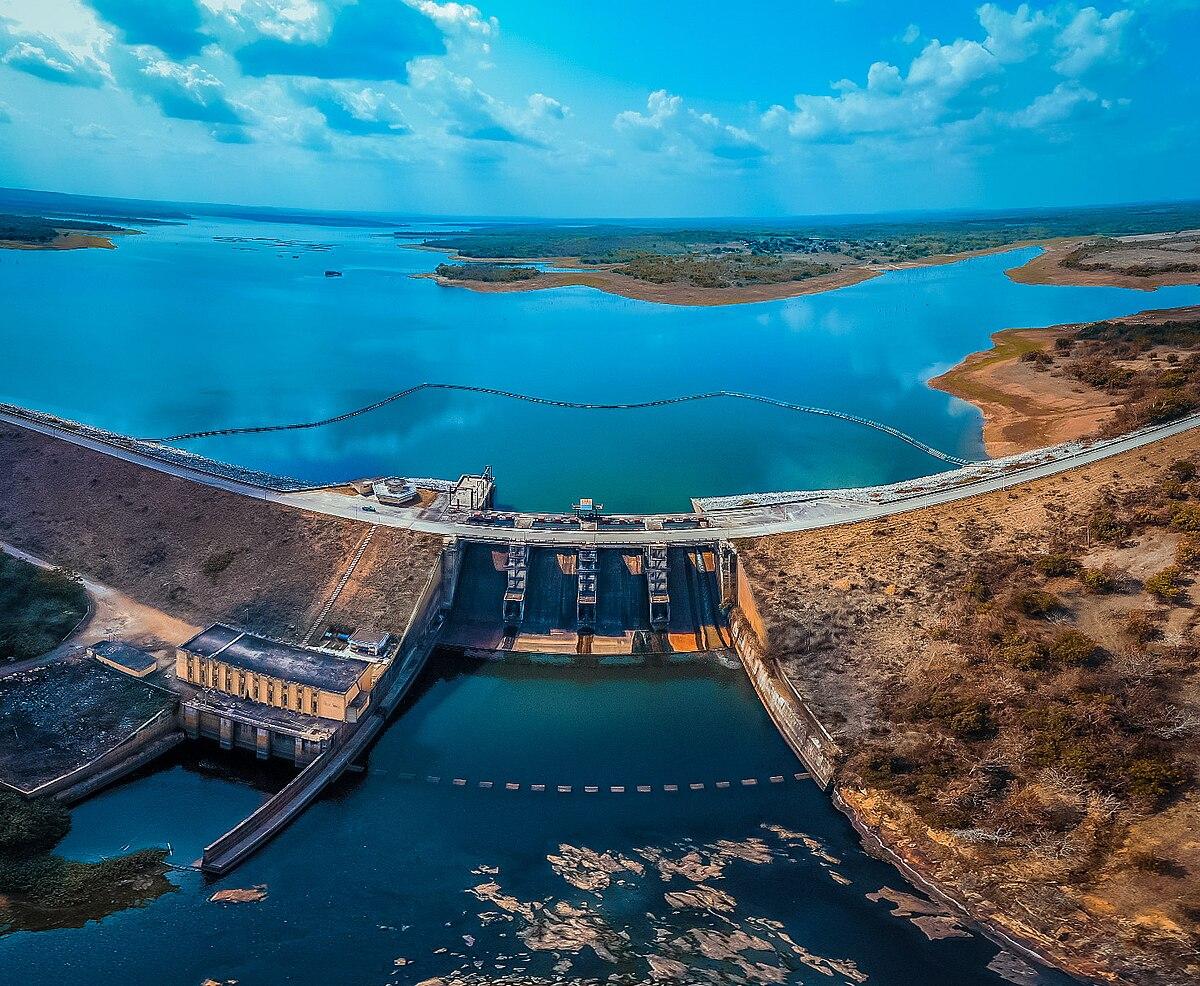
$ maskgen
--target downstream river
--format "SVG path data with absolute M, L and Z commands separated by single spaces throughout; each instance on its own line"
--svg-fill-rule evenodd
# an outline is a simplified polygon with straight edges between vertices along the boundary
M 360 407 L 423 381 L 484 386 L 574 402 L 635 402 L 717 390 L 737 391 L 858 414 L 898 428 L 941 450 L 967 459 L 983 457 L 980 416 L 974 408 L 925 386 L 926 379 L 988 344 L 989 334 L 1004 327 L 1049 325 L 1200 301 L 1200 287 L 1154 291 L 1015 285 L 1002 272 L 1034 255 L 1029 249 L 938 267 L 895 272 L 836 292 L 770 303 L 702 308 L 655 305 L 579 288 L 512 294 L 482 294 L 410 276 L 434 268 L 443 255 L 404 248 L 387 232 L 201 219 L 122 238 L 116 251 L 0 252 L 0 284 L 8 315 L 0 324 L 0 347 L 21 371 L 0 378 L 0 398 L 140 437 L 158 437 L 213 428 L 315 420 Z M 566 509 L 581 496 L 592 496 L 612 511 L 688 510 L 690 497 L 772 490 L 853 486 L 895 481 L 945 469 L 945 464 L 895 439 L 846 422 L 726 399 L 629 412 L 564 410 L 474 394 L 428 391 L 332 427 L 193 441 L 186 447 L 204 455 L 316 482 L 383 474 L 452 478 L 493 465 L 501 505 L 538 510 Z
M 268 847 L 228 878 L 211 885 L 190 871 L 176 875 L 177 892 L 82 928 L 11 935 L 0 940 L 0 981 L 145 986 L 236 981 L 241 984 L 400 984 L 456 975 L 470 983 L 644 982 L 674 961 L 691 969 L 689 983 L 998 984 L 995 947 L 977 935 L 931 940 L 886 897 L 913 891 L 892 868 L 864 855 L 852 829 L 811 781 L 794 779 L 798 764 L 767 718 L 742 672 L 708 661 L 662 668 L 578 668 L 505 663 L 465 664 L 436 653 L 423 685 L 372 752 L 367 773 L 346 779 Z M 129 846 L 172 844 L 175 862 L 190 863 L 208 841 L 265 797 L 243 759 L 227 760 L 212 752 L 111 789 L 78 809 L 63 851 L 78 858 L 97 858 Z M 258 903 L 222 905 L 207 900 L 219 888 L 265 885 L 268 896 Z M 1039 981 L 1066 985 L 1051 973 Z
M 506 663 L 468 665 L 437 653 L 421 686 L 370 754 L 367 772 L 349 777 L 233 876 L 211 885 L 190 869 L 173 873 L 174 893 L 83 927 L 0 936 L 0 982 L 142 986 L 236 982 L 245 986 L 418 983 L 436 975 L 473 983 L 637 983 L 681 973 L 692 983 L 943 984 L 1065 983 L 1061 976 L 1021 969 L 984 939 L 930 914 L 895 870 L 865 855 L 849 825 L 800 769 L 738 669 L 709 660 L 666 667 L 594 668 Z M 845 411 L 887 423 L 953 455 L 982 457 L 980 415 L 924 383 L 1008 326 L 1046 325 L 1200 301 L 1200 288 L 1135 291 L 1020 286 L 1002 276 L 1031 250 L 894 274 L 824 295 L 748 306 L 676 309 L 583 290 L 483 295 L 411 278 L 442 259 L 370 231 L 202 219 L 121 239 L 117 251 L 0 254 L 0 344 L 10 371 L 0 376 L 0 398 L 137 436 L 323 418 L 424 381 L 488 386 L 572 401 L 639 401 L 723 388 Z M 328 428 L 199 441 L 187 446 L 206 455 L 318 482 L 382 473 L 449 477 L 493 465 L 503 504 L 558 510 L 587 494 L 620 511 L 686 508 L 688 496 L 889 482 L 945 468 L 922 452 L 860 426 L 720 400 L 637 412 L 565 411 L 463 393 L 432 392 Z M 160 844 L 181 867 L 278 787 L 286 774 L 201 746 L 80 806 L 63 852 L 84 860 Z M 262 886 L 268 896 L 257 903 L 213 904 L 216 889 Z

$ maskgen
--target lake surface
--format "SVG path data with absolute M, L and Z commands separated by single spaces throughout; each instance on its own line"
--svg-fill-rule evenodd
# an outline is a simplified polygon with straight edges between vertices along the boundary
M 995 947 L 977 935 L 935 941 L 870 893 L 911 890 L 893 869 L 866 856 L 846 821 L 812 783 L 793 778 L 799 768 L 740 671 L 708 661 L 665 668 L 594 668 L 462 663 L 437 654 L 419 691 L 371 752 L 367 773 L 346 780 L 231 877 L 210 885 L 188 870 L 173 875 L 177 892 L 81 928 L 0 937 L 0 982 L 102 983 L 393 984 L 444 976 L 466 983 L 642 982 L 680 962 L 695 983 L 998 984 Z M 779 302 L 718 308 L 676 308 L 620 299 L 584 288 L 511 295 L 478 294 L 411 278 L 443 258 L 366 231 L 202 219 L 120 240 L 115 252 L 0 253 L 0 285 L 8 316 L 0 322 L 0 399 L 146 438 L 217 427 L 322 419 L 426 381 L 493 387 L 571 401 L 640 401 L 723 388 L 836 409 L 883 421 L 953 455 L 983 457 L 978 412 L 924 385 L 1002 328 L 1092 319 L 1200 301 L 1200 289 L 1127 290 L 1017 286 L 1002 275 L 1032 251 L 889 275 L 837 292 Z M 571 412 L 476 395 L 436 391 L 332 427 L 189 442 L 195 452 L 316 482 L 383 473 L 451 477 L 492 464 L 503 505 L 557 510 L 588 494 L 616 510 L 683 509 L 689 496 L 889 482 L 944 469 L 943 464 L 889 437 L 842 422 L 723 400 L 639 411 Z M 133 848 L 170 845 L 180 865 L 265 798 L 282 778 L 246 760 L 201 746 L 78 807 L 64 853 L 91 860 Z M 262 903 L 226 906 L 208 902 L 215 888 L 259 885 L 269 892 Z
M 887 423 L 953 455 L 982 458 L 981 419 L 976 409 L 927 387 L 924 381 L 983 346 L 995 330 L 1115 316 L 1144 309 L 1200 302 L 1200 287 L 1167 288 L 1154 292 L 1014 285 L 1002 272 L 1034 255 L 1027 249 L 946 266 L 895 272 L 833 293 L 752 305 L 686 308 L 631 301 L 582 287 L 513 294 L 482 294 L 411 277 L 445 259 L 438 253 L 399 248 L 390 234 L 360 230 L 201 219 L 120 239 L 116 251 L 0 252 L 0 283 L 9 316 L 0 323 L 0 344 L 15 372 L 0 377 L 0 398 L 136 436 L 157 437 L 219 427 L 315 420 L 359 407 L 423 381 L 476 385 L 577 402 L 630 402 L 727 389 L 849 412 Z M 383 474 L 449 477 L 493 465 L 500 505 L 539 510 L 564 509 L 584 495 L 620 511 L 687 509 L 689 496 L 885 483 L 939 471 L 945 464 L 882 434 L 849 423 L 725 399 L 638 411 L 569 411 L 469 393 L 426 392 L 333 427 L 192 441 L 187 447 L 201 454 L 317 482 Z
M 645 982 L 654 956 L 684 963 L 695 982 L 1002 984 L 988 967 L 998 950 L 978 935 L 934 941 L 871 895 L 885 888 L 912 891 L 893 869 L 863 854 L 853 831 L 812 782 L 793 779 L 799 766 L 756 700 L 743 672 L 706 661 L 664 668 L 592 668 L 466 663 L 439 653 L 409 706 L 372 750 L 368 772 L 344 782 L 231 877 L 210 885 L 191 872 L 176 876 L 179 889 L 143 909 L 123 912 L 80 929 L 14 934 L 0 940 L 0 981 L 137 986 L 236 980 L 242 984 L 418 983 L 436 975 L 473 983 Z M 199 848 L 266 795 L 244 779 L 224 779 L 191 761 L 122 785 L 79 808 L 64 852 L 93 859 L 129 845 L 172 842 L 177 862 L 190 862 Z M 265 884 L 269 895 L 262 903 L 223 906 L 206 900 L 216 889 Z M 597 868 L 575 864 L 589 852 L 610 853 L 621 868 L 597 882 Z M 700 889 L 716 891 L 714 907 L 691 906 L 663 895 Z M 571 932 L 596 941 L 598 949 L 570 945 Z M 706 872 L 679 875 L 689 855 Z M 1066 985 L 1066 979 L 1045 973 L 1041 982 Z

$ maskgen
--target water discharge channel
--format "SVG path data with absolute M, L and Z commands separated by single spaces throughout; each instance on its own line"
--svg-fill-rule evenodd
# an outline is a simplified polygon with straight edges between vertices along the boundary
M 892 916 L 888 901 L 867 898 L 882 889 L 909 890 L 895 870 L 864 855 L 852 830 L 813 783 L 793 778 L 800 766 L 767 717 L 742 672 L 703 656 L 679 664 L 587 668 L 522 661 L 473 662 L 438 651 L 404 710 L 372 750 L 367 773 L 348 777 L 229 880 L 206 886 L 198 874 L 180 873 L 178 893 L 81 929 L 13 935 L 0 942 L 0 967 L 7 981 L 46 980 L 68 985 L 118 980 L 130 986 L 235 979 L 242 983 L 402 983 L 458 974 L 468 982 L 570 982 L 627 973 L 634 983 L 648 978 L 652 957 L 686 963 L 700 981 L 872 982 L 1001 983 L 987 967 L 998 950 L 978 936 L 931 941 L 910 920 Z M 132 841 L 175 844 L 182 862 L 260 794 L 241 775 L 218 779 L 211 764 L 173 767 L 112 789 L 81 809 L 67 849 L 85 857 L 117 852 Z M 215 887 L 265 885 L 269 897 L 256 905 L 222 906 L 206 902 Z

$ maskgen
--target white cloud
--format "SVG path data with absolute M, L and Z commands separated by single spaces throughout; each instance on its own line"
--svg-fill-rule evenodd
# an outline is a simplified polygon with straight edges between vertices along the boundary
M 535 92 L 528 97 L 527 102 L 530 112 L 535 118 L 545 118 L 559 120 L 565 119 L 570 113 L 570 109 L 559 101 L 540 92 Z
M 453 2 L 439 3 L 432 0 L 405 0 L 409 4 L 424 13 L 447 34 L 466 35 L 486 39 L 493 39 L 499 32 L 499 20 L 494 17 L 485 17 L 478 8 L 472 5 Z
M 988 33 L 983 45 L 1003 63 L 1013 63 L 1022 61 L 1032 56 L 1036 49 L 1038 36 L 1054 26 L 1051 20 L 1042 10 L 1032 12 L 1028 3 L 1022 3 L 1011 14 L 994 3 L 986 3 L 977 11 L 980 23 Z
M 1096 93 L 1073 82 L 1061 83 L 1053 90 L 1036 98 L 1025 108 L 1009 115 L 1007 120 L 1012 126 L 1022 129 L 1040 129 L 1048 125 L 1062 123 L 1074 116 L 1081 108 L 1092 105 L 1106 106 Z
M 914 23 L 910 23 L 901 36 L 901 41 L 905 44 L 913 44 L 921 37 L 921 31 L 918 25 Z
M 1062 55 L 1054 67 L 1062 74 L 1073 77 L 1081 75 L 1097 65 L 1114 60 L 1122 53 L 1126 29 L 1133 18 L 1133 11 L 1129 9 L 1119 10 L 1104 18 L 1095 7 L 1087 7 L 1078 11 L 1056 38 L 1056 47 Z
M 542 93 L 536 93 L 529 97 L 524 108 L 514 107 L 480 89 L 471 78 L 452 71 L 442 58 L 420 58 L 409 65 L 410 84 L 415 96 L 450 136 L 468 140 L 545 146 L 548 136 L 544 127 L 564 118 L 568 110 L 559 101 Z
M 97 51 L 95 40 L 79 41 L 40 32 L 10 18 L 0 16 L 0 61 L 13 68 L 48 81 L 71 85 L 98 87 L 111 79 L 110 68 Z
M 616 116 L 613 127 L 627 135 L 643 150 L 677 154 L 688 151 L 705 153 L 716 157 L 734 160 L 761 157 L 766 151 L 745 129 L 725 124 L 716 116 L 684 107 L 682 97 L 670 94 L 665 89 L 652 92 L 648 97 L 645 113 L 627 109 Z

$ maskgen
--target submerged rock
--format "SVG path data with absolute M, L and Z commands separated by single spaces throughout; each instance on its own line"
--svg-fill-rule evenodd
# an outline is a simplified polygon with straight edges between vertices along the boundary
M 249 903 L 262 901 L 268 896 L 266 883 L 249 888 L 233 888 L 217 891 L 209 898 L 210 902 L 225 903 Z

